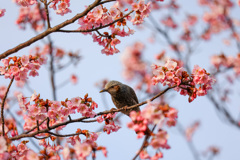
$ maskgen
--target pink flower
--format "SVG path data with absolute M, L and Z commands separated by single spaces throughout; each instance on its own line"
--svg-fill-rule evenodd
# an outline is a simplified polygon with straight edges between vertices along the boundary
M 114 122 L 115 121 L 110 121 L 110 123 L 104 126 L 103 130 L 105 133 L 106 131 L 108 135 L 109 134 L 113 132 L 117 132 L 121 127 L 119 125 L 115 125 Z
M 5 138 L 1 136 L 0 139 L 0 154 L 5 152 L 6 150 L 7 152 L 7 147 Z
M 152 147 L 156 149 L 161 147 L 165 148 L 167 144 L 168 135 L 166 131 L 161 130 L 159 131 L 158 132 L 155 137 L 151 140 L 150 144 Z
M 107 156 L 107 151 L 105 147 L 102 149 L 103 156 L 104 155 L 106 158 Z
M 103 116 L 100 116 L 96 118 L 98 123 L 101 123 L 105 120 L 101 117 Z
M 19 145 L 18 143 L 17 149 L 20 154 L 20 155 L 25 153 L 29 150 L 26 145 L 27 144 L 21 143 Z
M 175 75 L 174 76 L 174 72 L 167 71 L 166 74 L 166 78 L 169 80 L 173 79 Z
M 32 70 L 31 72 L 30 70 L 29 76 L 30 76 L 34 77 L 39 75 L 37 71 L 36 70 Z
M 47 57 L 45 55 L 41 55 L 39 58 L 39 63 L 40 65 L 48 63 L 47 62 Z
M 74 74 L 72 74 L 70 80 L 72 83 L 72 84 L 76 84 L 78 81 L 78 79 L 76 75 Z
M 79 106 L 81 103 L 81 98 L 79 97 L 74 97 L 76 98 L 72 98 L 71 101 L 73 106 Z
M 69 147 L 67 143 L 66 142 L 63 150 L 61 153 L 63 155 L 63 159 L 66 160 L 68 160 L 70 157 L 70 151 Z
M 14 75 L 18 74 L 19 72 L 19 68 L 15 66 L 11 66 L 10 68 L 10 72 Z
M 169 70 L 173 70 L 177 67 L 177 63 L 169 59 L 168 58 L 167 64 L 166 62 L 165 67 L 169 68 L 167 69 Z
M 9 59 L 2 59 L 1 61 L 6 68 L 9 64 Z
M 119 15 L 119 10 L 113 7 L 111 7 L 109 11 L 111 16 L 114 18 L 118 15 Z
M 31 97 L 30 100 L 30 101 L 34 101 L 37 97 L 37 95 L 35 91 L 34 92 Z
M 161 21 L 162 23 L 168 27 L 170 27 L 174 29 L 177 28 L 177 24 L 173 21 L 172 17 L 168 16 L 170 17 L 167 17 Z
M 199 127 L 200 123 L 198 122 L 196 122 L 193 124 L 185 130 L 185 134 L 188 141 L 191 141 L 192 139 L 192 137 L 195 132 Z
M 95 20 L 97 20 L 101 18 L 103 14 L 103 10 L 102 6 L 96 6 L 98 7 L 94 8 L 92 14 Z
M 3 17 L 6 11 L 5 9 L 0 9 L 0 17 Z
M 84 159 L 88 156 L 89 156 L 90 152 L 91 154 L 92 148 L 88 143 L 81 143 L 78 141 L 76 141 L 76 144 L 74 146 L 75 152 L 77 157 Z
M 56 10 L 56 13 L 61 15 L 62 17 L 64 14 L 71 13 L 71 10 L 69 8 L 70 4 L 70 0 L 63 0 L 63 2 L 62 0 L 58 6 L 58 10 Z
M 27 153 L 26 157 L 29 159 L 34 160 L 39 160 L 38 154 L 31 150 L 30 149 Z
M 77 113 L 78 112 L 83 114 L 89 111 L 87 106 L 84 104 L 79 104 L 77 109 Z
M 59 101 L 53 101 L 51 107 L 50 105 L 51 109 L 51 110 L 58 111 L 60 110 L 61 104 Z
M 23 55 L 21 58 L 21 62 L 23 66 L 26 66 L 29 62 L 29 56 Z
M 141 159 L 149 159 L 150 157 L 146 150 L 142 150 L 144 151 L 141 151 L 139 155 Z
M 160 160 L 158 159 L 163 158 L 163 153 L 161 152 L 157 152 L 153 157 L 152 156 L 150 160 Z

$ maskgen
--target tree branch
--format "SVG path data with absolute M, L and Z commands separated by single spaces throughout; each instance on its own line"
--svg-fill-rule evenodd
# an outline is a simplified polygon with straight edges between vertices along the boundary
M 0 60 L 18 51 L 23 48 L 24 48 L 41 39 L 52 33 L 57 31 L 62 28 L 70 24 L 75 22 L 78 19 L 86 15 L 87 15 L 87 13 L 97 6 L 98 6 L 101 1 L 102 0 L 95 0 L 92 4 L 87 7 L 83 12 L 76 15 L 72 18 L 63 22 L 60 24 L 52 28 L 48 28 L 47 30 L 32 38 L 28 40 L 27 41 L 20 44 L 13 48 L 6 51 L 0 55 Z
M 20 135 L 14 137 L 8 138 L 11 140 L 17 140 L 23 138 L 29 137 L 33 137 L 38 134 L 42 133 L 46 133 L 53 129 L 72 123 L 79 122 L 83 122 L 83 120 L 88 119 L 91 117 L 83 117 L 73 120 L 71 120 L 71 119 L 65 122 L 59 123 L 52 126 L 49 126 L 45 129 L 28 134 L 29 132 L 29 131 Z M 149 101 L 153 101 L 154 100 L 165 93 L 169 90 L 176 87 L 176 85 L 167 88 L 153 97 L 149 100 L 147 100 L 138 104 L 130 106 L 126 108 L 125 107 L 120 109 L 113 110 L 100 112 L 95 115 L 95 117 L 106 114 L 111 113 L 119 112 L 123 110 L 128 110 L 141 106 L 145 104 Z M 30 130 L 32 131 L 36 128 L 37 128 L 37 126 Z M 43 122 L 40 123 L 40 124 L 41 125 Z
M 6 100 L 7 96 L 7 95 L 14 80 L 14 75 L 10 82 L 8 86 L 7 90 L 2 101 L 1 108 L 1 114 L 2 128 L 2 135 L 5 136 L 5 127 L 4 123 L 5 125 L 4 120 L 4 104 Z

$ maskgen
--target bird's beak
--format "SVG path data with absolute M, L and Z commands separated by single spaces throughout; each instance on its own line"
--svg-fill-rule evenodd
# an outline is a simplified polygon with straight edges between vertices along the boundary
M 99 92 L 100 93 L 108 91 L 106 90 L 108 89 L 104 89 Z

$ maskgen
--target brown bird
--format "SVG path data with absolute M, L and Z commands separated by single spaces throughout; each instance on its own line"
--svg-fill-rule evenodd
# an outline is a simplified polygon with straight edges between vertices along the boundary
M 108 92 L 111 96 L 113 102 L 115 106 L 119 109 L 127 106 L 131 106 L 139 103 L 136 95 L 134 90 L 129 86 L 121 83 L 117 81 L 111 80 L 113 81 L 110 81 L 106 84 L 104 89 L 100 91 L 100 93 L 104 92 Z M 140 108 L 138 107 L 128 110 L 126 110 L 120 111 L 123 113 L 129 116 L 131 111 L 135 110 L 133 111 L 139 112 L 140 110 Z M 149 136 L 152 135 L 152 131 L 147 127 L 147 128 L 144 134 Z M 137 134 L 139 133 L 137 132 L 136 132 Z
M 115 106 L 119 109 L 127 106 L 131 106 L 139 103 L 136 95 L 134 90 L 129 86 L 121 83 L 117 81 L 111 80 L 113 81 L 110 81 L 106 84 L 104 89 L 100 91 L 100 93 L 104 92 L 108 92 L 111 96 L 113 102 Z M 123 113 L 129 116 L 131 111 L 135 110 L 134 111 L 138 112 L 140 111 L 139 107 L 137 107 L 130 110 L 126 110 L 120 111 Z

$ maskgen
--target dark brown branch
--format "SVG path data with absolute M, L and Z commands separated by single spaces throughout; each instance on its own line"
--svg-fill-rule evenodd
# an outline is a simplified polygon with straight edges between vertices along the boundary
M 4 120 L 4 104 L 6 100 L 7 96 L 7 95 L 14 80 L 14 75 L 10 82 L 6 91 L 6 92 L 2 101 L 1 108 L 1 114 L 2 128 L 2 135 L 5 136 L 5 127 L 4 123 L 5 125 Z
M 98 6 L 101 0 L 95 0 L 92 4 L 87 7 L 83 12 L 76 15 L 72 18 L 63 22 L 60 24 L 52 28 L 48 28 L 47 30 L 40 34 L 20 44 L 13 48 L 6 51 L 0 55 L 0 60 L 18 51 L 23 48 L 24 48 L 41 39 L 52 33 L 57 31 L 62 28 L 68 25 L 73 23 L 80 18 L 86 15 L 87 15 L 87 13 L 97 6 Z
M 37 128 L 37 126 L 34 127 L 28 131 L 23 134 L 27 134 L 31 132 Z M 40 126 L 49 118 L 45 118 L 40 124 L 39 122 L 39 126 Z
M 46 133 L 53 129 L 72 123 L 79 122 L 81 122 L 86 119 L 88 119 L 91 117 L 83 117 L 73 120 L 69 120 L 65 122 L 59 123 L 52 126 L 49 126 L 49 118 L 46 119 L 48 119 L 47 128 L 39 131 L 36 131 L 32 133 L 27 134 L 25 133 L 22 134 L 14 137 L 8 138 L 11 140 L 17 140 L 22 138 L 31 137 L 32 137 L 38 134 L 42 133 Z M 141 106 L 145 104 L 149 101 L 153 101 L 154 100 L 165 93 L 169 90 L 176 87 L 176 85 L 174 85 L 174 86 L 166 88 L 166 89 L 159 93 L 155 96 L 150 99 L 135 105 L 130 106 L 126 108 L 119 109 L 101 112 L 97 113 L 95 117 L 98 116 L 111 113 L 119 112 L 126 109 L 127 110 L 135 108 Z M 30 129 L 33 130 L 35 129 Z M 36 128 L 35 126 L 34 128 Z
M 48 133 L 55 136 L 60 137 L 68 137 L 78 135 L 83 133 L 81 133 L 67 134 L 63 135 L 55 133 L 48 131 L 50 132 L 46 132 Z
M 101 2 L 98 4 L 102 4 L 112 2 L 117 0 L 106 0 Z
M 109 37 L 111 37 L 111 35 L 105 35 L 101 34 L 97 29 L 96 31 L 100 36 L 108 38 Z
M 39 131 L 40 130 L 39 125 L 39 121 L 37 119 L 37 130 Z

